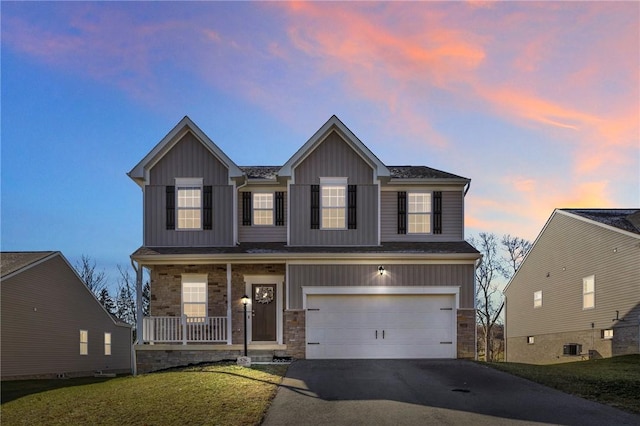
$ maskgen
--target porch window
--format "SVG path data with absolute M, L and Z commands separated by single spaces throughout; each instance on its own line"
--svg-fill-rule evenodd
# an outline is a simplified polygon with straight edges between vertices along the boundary
M 195 179 L 191 178 L 176 178 L 177 216 L 177 229 L 202 229 L 202 178 Z
M 274 225 L 274 193 L 253 193 L 253 221 L 254 225 Z
M 595 276 L 591 274 L 591 276 L 583 278 L 583 309 L 590 309 L 595 307 Z
M 186 274 L 182 276 L 182 312 L 187 318 L 187 322 L 203 322 L 207 315 L 207 274 Z
M 111 354 L 111 333 L 109 332 L 105 332 L 104 335 L 104 354 L 108 356 L 112 355 Z
M 347 178 L 321 178 L 321 195 L 321 217 L 322 229 L 346 229 L 346 205 L 347 183 Z
M 407 201 L 408 207 L 407 211 L 408 227 L 408 233 L 413 234 L 426 234 L 431 232 L 431 192 L 412 192 L 407 194 L 408 198 Z
M 88 330 L 80 330 L 80 355 L 88 355 Z

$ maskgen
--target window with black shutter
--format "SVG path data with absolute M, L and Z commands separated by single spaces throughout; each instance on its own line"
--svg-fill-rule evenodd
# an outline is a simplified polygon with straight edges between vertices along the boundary
M 207 185 L 203 187 L 203 230 L 212 230 L 212 206 L 213 202 L 212 189 L 212 185 Z
M 407 234 L 407 194 L 405 191 L 397 192 L 397 209 L 398 213 L 397 220 L 397 234 Z
M 311 185 L 310 189 L 311 191 L 311 200 L 310 217 L 311 229 L 320 229 L 320 185 Z
M 434 214 L 433 232 L 435 234 L 442 234 L 442 191 L 434 191 L 433 194 L 433 216 Z
M 348 198 L 347 202 L 348 206 L 348 229 L 357 229 L 357 185 L 348 185 Z
M 284 192 L 275 192 L 275 226 L 284 226 L 285 222 L 284 199 Z
M 251 192 L 242 192 L 242 226 L 251 226 L 252 222 L 251 212 L 252 210 L 252 198 Z
M 165 206 L 166 204 L 166 230 L 175 230 L 175 186 L 167 186 L 166 189 Z

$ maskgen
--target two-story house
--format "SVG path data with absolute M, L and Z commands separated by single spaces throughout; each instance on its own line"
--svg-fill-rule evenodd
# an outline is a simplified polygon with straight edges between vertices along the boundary
M 282 166 L 239 167 L 186 116 L 128 173 L 143 191 L 143 245 L 130 256 L 138 271 L 137 286 L 141 295 L 142 267 L 150 271 L 151 287 L 150 318 L 138 316 L 142 337 L 135 346 L 139 371 L 150 371 L 175 365 L 235 358 L 243 353 L 246 319 L 249 356 L 262 352 L 297 358 L 474 358 L 475 350 L 474 270 L 481 254 L 464 240 L 464 200 L 471 180 L 424 166 L 386 166 L 334 115 Z M 242 297 L 248 295 L 246 318 Z

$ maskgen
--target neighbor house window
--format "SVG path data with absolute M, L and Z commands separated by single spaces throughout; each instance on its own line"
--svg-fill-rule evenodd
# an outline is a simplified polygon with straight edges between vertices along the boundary
M 207 314 L 207 274 L 186 274 L 182 276 L 182 312 L 187 318 L 187 322 L 203 322 Z
M 419 233 L 423 234 L 431 232 L 431 193 L 415 193 L 408 193 L 407 207 L 408 233 Z
M 542 291 L 540 290 L 534 292 L 534 300 L 533 304 L 534 308 L 538 308 L 542 306 Z
M 321 217 L 322 229 L 346 229 L 346 206 L 347 178 L 321 178 L 321 197 Z
M 596 276 L 592 275 L 583 279 L 583 309 L 589 309 L 595 307 L 595 277 Z
M 104 354 L 107 355 L 111 355 L 111 334 L 112 333 L 106 332 L 104 334 Z
M 601 330 L 601 337 L 604 339 L 612 339 L 614 334 L 614 330 L 612 329 L 605 329 Z
M 534 336 L 527 336 L 527 343 L 529 344 L 533 344 L 535 343 L 535 339 Z
M 80 355 L 88 355 L 88 330 L 80 330 Z
M 563 345 L 563 355 L 571 356 L 580 355 L 582 350 L 582 344 L 571 343 Z
M 177 229 L 202 229 L 202 178 L 176 178 L 177 217 Z
M 253 225 L 274 225 L 274 193 L 253 193 L 253 198 L 252 202 L 253 208 Z

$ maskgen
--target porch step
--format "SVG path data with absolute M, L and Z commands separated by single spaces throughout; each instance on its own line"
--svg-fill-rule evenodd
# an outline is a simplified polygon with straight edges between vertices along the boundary
M 274 357 L 274 350 L 249 350 L 247 355 L 251 358 L 251 362 L 272 362 Z

